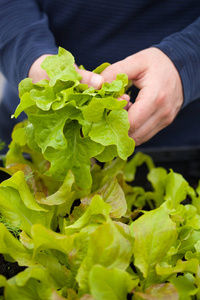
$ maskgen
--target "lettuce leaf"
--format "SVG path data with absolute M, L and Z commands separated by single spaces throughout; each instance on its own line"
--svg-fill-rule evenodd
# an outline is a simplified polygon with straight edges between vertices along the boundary
M 109 299 L 116 300 L 122 300 L 126 299 L 128 293 L 130 293 L 137 283 L 137 280 L 132 280 L 130 274 L 120 269 L 108 269 L 100 265 L 95 265 L 92 269 L 89 276 L 89 280 L 90 290 L 92 295 L 96 300 L 100 299 L 111 300 Z
M 168 214 L 163 207 L 161 207 L 146 213 L 137 220 L 131 224 L 130 228 L 135 241 L 134 242 L 133 255 L 134 253 L 134 262 L 136 267 L 139 268 L 142 273 L 144 278 L 143 285 L 146 288 L 155 282 L 156 273 L 155 271 L 155 267 L 158 263 L 162 261 L 170 247 L 174 244 L 177 238 L 176 226 L 174 222 L 172 222 Z
M 21 138 L 23 132 L 23 147 L 27 144 L 30 149 L 29 152 L 41 152 L 46 160 L 50 163 L 51 167 L 46 174 L 60 181 L 64 179 L 70 169 L 75 177 L 75 183 L 79 189 L 92 187 L 92 179 L 90 175 L 90 157 L 96 157 L 103 161 L 108 161 L 119 155 L 124 160 L 133 153 L 134 147 L 134 141 L 128 136 L 129 124 L 127 111 L 122 108 L 126 105 L 126 101 L 119 101 L 116 99 L 125 93 L 125 89 L 128 84 L 128 80 L 126 74 L 118 74 L 115 81 L 108 83 L 104 83 L 100 90 L 96 90 L 92 87 L 80 83 L 81 77 L 74 67 L 74 58 L 71 53 L 60 47 L 57 55 L 50 56 L 45 59 L 42 64 L 42 68 L 46 70 L 50 80 L 42 80 L 34 85 L 29 78 L 24 79 L 19 85 L 19 95 L 21 100 L 13 116 L 16 117 L 23 111 L 28 115 L 28 123 L 21 129 L 22 133 L 16 130 L 14 139 L 15 143 L 22 145 Z M 99 73 L 109 64 L 105 64 L 93 71 Z
M 15 126 L 4 166 L 0 170 L 6 172 L 11 177 L 0 184 L 0 252 L 8 262 L 16 262 L 25 269 L 9 279 L 0 275 L 0 286 L 4 288 L 4 300 L 21 299 L 87 300 L 122 299 L 187 299 L 200 298 L 200 207 L 199 203 L 200 183 L 195 188 L 191 187 L 181 174 L 155 166 L 151 157 L 143 153 L 139 152 L 131 157 L 134 149 L 134 142 L 128 135 L 129 125 L 127 111 L 123 110 L 127 101 L 118 101 L 118 97 L 125 93 L 130 84 L 125 74 L 118 74 L 114 82 L 106 83 L 98 90 L 81 83 L 81 77 L 74 66 L 74 57 L 63 48 L 59 48 L 58 55 L 47 57 L 42 65 L 51 80 L 43 80 L 35 84 L 28 77 L 19 84 L 20 103 L 14 114 L 15 118 L 24 110 L 28 118 Z M 146 163 L 147 169 L 148 188 L 137 185 L 137 168 Z M 93 71 L 99 74 L 110 64 L 104 63 Z M 15 228 L 19 234 L 14 235 Z

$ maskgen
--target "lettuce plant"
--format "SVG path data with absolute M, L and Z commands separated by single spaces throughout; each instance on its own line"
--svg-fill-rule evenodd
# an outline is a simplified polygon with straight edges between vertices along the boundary
M 99 91 L 80 83 L 81 78 L 74 68 L 74 57 L 68 52 L 60 47 L 58 55 L 47 58 L 42 66 L 47 72 L 50 79 L 35 84 L 29 79 L 24 79 L 19 86 L 19 93 L 21 101 L 14 114 L 15 118 L 24 110 L 28 118 L 14 128 L 10 148 L 6 156 L 5 165 L 1 170 L 9 174 L 10 178 L 0 183 L 0 213 L 3 220 L 0 224 L 0 251 L 8 261 L 17 263 L 26 268 L 8 280 L 0 274 L 0 287 L 4 287 L 4 299 L 19 299 L 90 300 L 159 299 L 186 300 L 200 298 L 200 274 L 199 270 L 200 254 L 200 185 L 195 189 L 179 174 L 155 166 L 151 158 L 142 152 L 132 155 L 135 143 L 128 136 L 129 127 L 127 113 L 123 108 L 126 103 L 116 99 L 126 91 L 128 83 L 127 77 L 120 73 L 112 84 L 105 83 Z M 147 191 L 144 187 L 135 185 L 136 172 L 141 164 L 146 164 L 148 171 L 147 178 L 151 187 Z M 100 73 L 107 64 L 103 64 L 94 71 Z M 13 233 L 15 227 L 19 233 L 16 237 Z M 182 204 L 187 197 L 187 204 Z
M 128 83 L 127 75 L 123 74 L 119 74 L 113 83 L 104 83 L 101 89 L 97 90 L 80 83 L 81 76 L 75 69 L 73 56 L 68 52 L 60 47 L 58 55 L 51 56 L 45 59 L 41 66 L 46 70 L 50 80 L 43 80 L 34 85 L 31 79 L 26 78 L 19 84 L 19 94 L 21 101 L 14 114 L 15 118 L 24 110 L 28 117 L 28 123 L 14 132 L 13 137 L 14 142 L 20 143 L 22 147 L 27 144 L 31 151 L 39 152 L 50 164 L 50 168 L 46 171 L 46 175 L 50 176 L 62 182 L 70 169 L 74 174 L 77 187 L 81 189 L 90 188 L 92 182 L 90 172 L 90 160 L 92 157 L 104 162 L 109 161 L 118 156 L 124 160 L 131 155 L 134 149 L 134 141 L 128 135 L 129 124 L 127 112 L 123 108 L 126 104 L 126 100 L 118 101 L 117 98 L 123 94 Z M 103 70 L 105 63 L 95 71 L 99 72 Z

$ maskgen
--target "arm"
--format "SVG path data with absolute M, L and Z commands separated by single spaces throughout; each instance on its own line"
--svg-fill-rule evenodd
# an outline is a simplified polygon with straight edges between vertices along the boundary
M 48 54 L 44 54 L 35 60 L 31 66 L 29 71 L 28 76 L 29 77 L 33 79 L 33 83 L 35 83 L 43 79 L 49 79 L 47 74 L 45 70 L 41 69 L 41 64 L 44 59 L 48 56 L 50 56 Z M 81 82 L 84 84 L 88 84 L 89 86 L 93 86 L 94 88 L 99 89 L 103 83 L 103 78 L 101 75 L 90 72 L 91 71 L 83 70 L 79 69 L 77 65 L 75 63 L 75 67 L 77 71 L 81 74 L 82 78 Z
M 52 54 L 57 54 L 58 50 L 54 37 L 48 26 L 48 18 L 44 13 L 40 11 L 38 4 L 36 0 L 1 0 L 0 19 L 0 63 L 1 71 L 17 92 L 17 86 L 22 79 L 29 76 L 35 82 L 48 77 L 46 73 L 40 66 L 45 57 Z M 99 88 L 103 82 L 103 78 L 99 75 L 86 71 L 79 70 L 83 78 L 82 82 L 94 86 L 95 88 Z
M 57 54 L 57 47 L 53 36 L 48 27 L 48 17 L 40 11 L 37 2 L 33 0 L 20 0 L 16 1 L 12 0 L 1 0 L 0 19 L 0 63 L 1 71 L 17 92 L 18 83 L 24 78 L 28 76 L 29 69 L 35 60 L 39 57 L 45 54 Z

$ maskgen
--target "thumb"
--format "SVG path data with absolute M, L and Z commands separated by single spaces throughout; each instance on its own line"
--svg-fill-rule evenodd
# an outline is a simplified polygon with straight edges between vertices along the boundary
M 116 75 L 120 73 L 124 73 L 127 74 L 129 80 L 138 80 L 141 73 L 142 74 L 144 72 L 144 68 L 145 68 L 141 53 L 137 53 L 130 56 L 107 67 L 101 74 L 104 79 L 105 82 L 111 82 L 116 79 Z
M 100 89 L 104 81 L 103 77 L 101 75 L 85 70 L 77 69 L 77 71 L 82 77 L 81 83 L 86 84 L 90 87 L 92 86 L 93 87 L 96 89 Z

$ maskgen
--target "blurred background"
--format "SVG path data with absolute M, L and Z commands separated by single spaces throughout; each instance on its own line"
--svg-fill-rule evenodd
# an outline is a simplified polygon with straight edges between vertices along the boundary
M 3 76 L 0 71 L 0 101 L 2 98 L 2 93 L 4 78 Z

